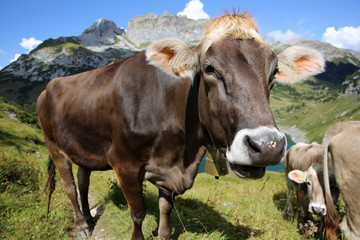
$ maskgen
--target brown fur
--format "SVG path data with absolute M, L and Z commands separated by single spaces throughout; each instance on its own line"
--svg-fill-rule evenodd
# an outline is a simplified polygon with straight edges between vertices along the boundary
M 358 166 L 359 162 L 360 122 L 356 121 L 351 121 L 347 122 L 340 122 L 330 127 L 326 133 L 323 141 L 324 151 L 324 169 L 325 167 L 325 161 L 330 160 L 333 166 L 336 179 L 347 208 L 347 212 L 344 217 L 341 226 L 347 239 L 358 239 L 360 236 L 360 218 L 357 212 L 360 207 L 359 203 L 360 192 L 358 187 L 360 182 L 358 177 L 360 173 Z M 336 239 L 336 231 L 339 225 L 339 217 L 335 208 L 332 203 L 328 184 L 325 180 L 326 198 L 326 203 L 330 213 L 328 217 L 325 221 L 328 239 Z

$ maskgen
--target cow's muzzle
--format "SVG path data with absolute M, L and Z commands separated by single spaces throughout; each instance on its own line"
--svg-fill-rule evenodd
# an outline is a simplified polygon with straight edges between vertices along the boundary
M 258 178 L 263 176 L 265 172 L 265 167 L 268 166 L 281 164 L 285 158 L 287 144 L 285 135 L 277 130 L 276 128 L 261 127 L 254 129 L 245 129 L 241 130 L 236 134 L 233 142 L 226 152 L 226 156 L 229 162 L 229 167 L 237 176 L 242 177 Z

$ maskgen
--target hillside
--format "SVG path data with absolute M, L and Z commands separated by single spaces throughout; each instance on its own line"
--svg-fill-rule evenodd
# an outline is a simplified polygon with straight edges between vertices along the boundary
M 292 85 L 276 84 L 270 97 L 270 101 L 273 111 L 275 119 L 280 128 L 285 127 L 296 127 L 305 133 L 306 137 L 305 141 L 309 143 L 315 141 L 322 144 L 322 139 L 328 127 L 339 121 L 354 120 L 360 120 L 360 97 L 358 94 L 354 95 L 344 95 L 339 89 L 339 87 L 335 87 L 329 83 L 325 83 L 315 78 L 312 78 L 304 83 L 299 83 Z

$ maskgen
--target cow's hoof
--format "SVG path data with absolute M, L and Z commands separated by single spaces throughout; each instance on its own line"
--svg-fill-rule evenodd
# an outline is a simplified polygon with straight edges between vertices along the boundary
M 79 238 L 86 238 L 92 235 L 92 232 L 94 228 L 94 224 L 89 223 L 85 222 L 87 223 L 79 224 L 78 223 L 76 230 L 77 228 L 77 234 Z
M 78 232 L 78 237 L 83 239 L 91 236 L 92 234 L 92 230 L 88 229 L 84 230 L 82 230 Z

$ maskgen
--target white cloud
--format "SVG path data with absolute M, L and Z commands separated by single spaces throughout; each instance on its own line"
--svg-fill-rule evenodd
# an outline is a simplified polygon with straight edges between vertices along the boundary
M 345 26 L 347 27 L 342 27 L 337 30 L 333 27 L 328 27 L 322 37 L 322 41 L 327 42 L 339 48 L 345 48 L 357 50 L 360 50 L 360 25 L 359 27 Z
M 301 38 L 301 35 L 297 34 L 293 32 L 289 29 L 284 33 L 280 30 L 277 30 L 269 32 L 267 35 L 274 40 L 280 41 L 282 42 L 293 39 L 300 38 Z
M 17 60 L 21 55 L 22 54 L 15 54 L 14 58 L 11 60 L 9 61 L 12 62 L 13 62 Z
M 203 7 L 203 3 L 199 0 L 190 0 L 186 5 L 185 9 L 181 12 L 180 12 L 176 15 L 184 15 L 188 17 L 186 18 L 198 20 L 199 19 L 208 19 L 210 18 L 208 14 L 204 12 Z
M 28 50 L 29 52 L 35 48 L 40 44 L 43 42 L 41 40 L 37 40 L 33 37 L 28 38 L 30 39 L 24 38 L 22 38 L 22 41 L 20 43 L 21 47 L 22 47 Z
M 20 42 L 20 46 L 29 51 L 26 52 L 28 53 L 35 48 L 40 44 L 43 42 L 41 40 L 37 40 L 33 37 L 29 37 L 31 38 L 22 38 L 22 41 Z M 18 54 L 15 54 L 13 59 L 10 60 L 10 64 L 11 63 L 17 60 L 21 55 L 21 54 L 16 53 Z M 1 54 L 1 49 L 0 52 Z

